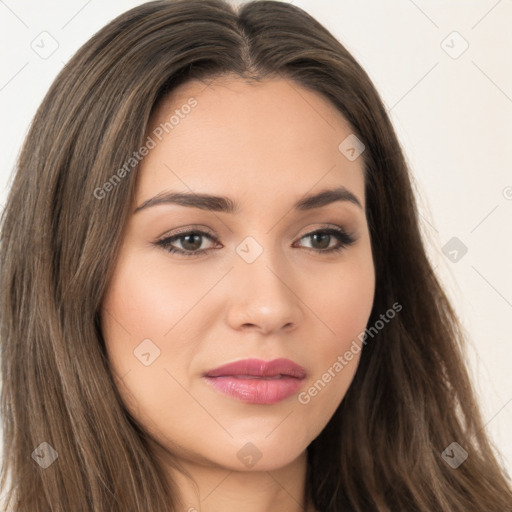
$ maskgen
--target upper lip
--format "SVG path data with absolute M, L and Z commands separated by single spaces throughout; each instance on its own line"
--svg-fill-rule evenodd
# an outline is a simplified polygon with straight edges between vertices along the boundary
M 288 359 L 281 358 L 270 361 L 266 361 L 258 359 L 249 359 L 241 360 L 223 365 L 217 368 L 210 370 L 204 374 L 207 377 L 234 376 L 246 376 L 273 377 L 281 375 L 297 378 L 303 378 L 307 375 L 305 369 L 301 366 Z

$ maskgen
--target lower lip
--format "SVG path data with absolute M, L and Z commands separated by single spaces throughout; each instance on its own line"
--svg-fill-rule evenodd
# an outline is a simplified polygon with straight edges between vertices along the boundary
M 256 404 L 273 404 L 281 401 L 298 392 L 304 380 L 292 377 L 282 377 L 277 379 L 265 378 L 239 378 L 232 376 L 222 376 L 218 377 L 205 377 L 207 382 L 222 393 L 245 402 Z

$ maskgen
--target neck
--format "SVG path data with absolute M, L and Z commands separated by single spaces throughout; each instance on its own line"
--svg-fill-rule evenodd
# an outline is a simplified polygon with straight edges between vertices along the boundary
M 305 489 L 307 462 L 306 452 L 303 452 L 299 457 L 287 465 L 278 469 L 237 471 L 209 464 L 205 464 L 179 459 L 180 470 L 175 469 L 175 464 L 166 464 L 166 471 L 171 480 L 179 491 L 179 510 L 186 512 L 238 512 L 242 510 L 246 512 L 315 512 L 314 507 L 306 500 Z

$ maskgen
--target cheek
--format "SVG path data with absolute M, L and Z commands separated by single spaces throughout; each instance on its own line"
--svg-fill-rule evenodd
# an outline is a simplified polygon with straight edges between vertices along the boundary
M 187 347 L 183 347 L 177 334 L 194 314 L 194 308 L 208 284 L 208 278 L 200 279 L 180 269 L 175 268 L 133 251 L 122 256 L 119 260 L 103 301 L 102 326 L 106 344 L 110 347 L 113 358 L 119 360 L 124 359 L 124 367 L 133 362 L 133 351 L 146 339 L 152 340 L 161 351 L 160 363 L 165 359 L 194 349 L 194 342 L 189 337 Z M 169 337 L 178 341 L 169 346 Z M 188 340 L 184 336 L 182 344 Z
M 365 243 L 334 271 L 326 268 L 325 274 L 318 276 L 318 283 L 322 282 L 322 288 L 316 288 L 316 293 L 311 296 L 311 310 L 323 321 L 324 327 L 323 343 L 315 344 L 315 350 L 320 349 L 323 355 L 328 358 L 344 353 L 351 345 L 352 341 L 358 337 L 365 329 L 373 306 L 375 287 L 375 278 L 373 262 L 369 243 Z M 329 361 L 323 359 L 324 364 Z
M 118 262 L 102 304 L 101 324 L 111 372 L 115 380 L 119 392 L 128 411 L 139 424 L 152 431 L 156 431 L 162 409 L 171 410 L 177 406 L 181 396 L 179 387 L 166 371 L 171 366 L 187 368 L 187 354 L 190 350 L 190 346 L 184 351 L 179 339 L 170 348 L 168 340 L 173 332 L 172 328 L 186 314 L 188 302 L 187 295 L 191 290 L 179 282 L 179 276 L 175 276 L 172 286 L 164 286 L 165 279 L 164 270 L 156 266 L 148 267 L 132 253 L 121 257 Z M 177 375 L 178 380 L 182 380 L 181 376 Z M 175 330 L 179 331 L 180 323 Z M 165 336 L 170 330 L 171 334 Z
M 326 323 L 334 333 L 332 342 L 326 345 L 327 350 L 344 351 L 351 345 L 352 340 L 357 338 L 365 329 L 373 306 L 374 292 L 374 279 L 372 269 L 365 272 L 344 273 L 339 279 L 332 279 L 332 290 L 326 303 L 325 312 Z
M 101 316 L 102 330 L 111 370 L 128 407 L 140 419 L 143 415 L 143 410 L 154 411 L 161 409 L 164 394 L 172 395 L 175 402 L 181 394 L 180 387 L 168 372 L 180 382 L 188 380 L 187 371 L 201 340 L 195 337 L 189 322 L 195 318 L 199 309 L 197 304 L 204 290 L 215 283 L 216 276 L 207 276 L 203 279 L 195 279 L 196 285 L 190 286 L 194 280 L 191 274 L 153 260 L 149 265 L 147 259 L 134 250 L 121 255 L 103 300 Z M 144 414 L 146 423 L 151 423 L 151 414 Z M 172 411 L 172 399 L 168 405 Z
M 356 258 L 352 259 L 338 272 L 329 271 L 329 278 L 322 278 L 316 282 L 324 282 L 324 287 L 311 296 L 308 304 L 321 321 L 322 329 L 317 329 L 317 342 L 309 345 L 311 352 L 307 355 L 314 368 L 303 393 L 298 396 L 298 401 L 311 415 L 316 417 L 319 425 L 325 424 L 336 409 L 348 390 L 357 369 L 362 349 L 362 341 L 373 305 L 375 281 L 373 264 L 369 251 L 365 252 Z
M 159 271 L 148 268 L 132 254 L 121 256 L 118 262 L 102 304 L 101 321 L 103 335 L 112 373 L 115 376 L 121 392 L 134 403 L 130 389 L 139 395 L 149 397 L 153 395 L 150 384 L 161 371 L 162 362 L 168 355 L 164 348 L 164 336 L 176 322 L 182 302 L 172 293 L 173 287 L 163 287 L 161 279 L 157 279 Z M 127 385 L 136 378 L 135 386 Z

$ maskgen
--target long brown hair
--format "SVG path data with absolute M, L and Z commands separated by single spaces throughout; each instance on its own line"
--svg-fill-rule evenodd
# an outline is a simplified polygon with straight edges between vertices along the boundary
M 284 77 L 327 98 L 342 113 L 364 144 L 366 211 L 376 272 L 375 298 L 369 325 L 397 301 L 403 310 L 363 348 L 359 367 L 345 398 L 321 434 L 308 447 L 307 493 L 319 512 L 350 511 L 474 511 L 501 512 L 512 509 L 512 491 L 487 435 L 464 364 L 462 347 L 466 336 L 426 257 L 411 180 L 396 135 L 380 99 L 367 74 L 342 45 L 325 28 L 297 6 L 273 1 L 253 1 L 236 8 L 220 0 L 151 1 L 124 13 L 99 31 L 76 53 L 56 78 L 35 116 L 20 155 L 15 176 L 2 219 L 1 246 L 1 347 L 3 443 L 2 490 L 14 512 L 158 512 L 177 510 L 177 491 L 149 452 L 147 435 L 125 410 L 108 365 L 99 320 L 101 304 L 118 251 L 133 195 L 137 169 L 130 170 L 103 199 L 96 191 L 145 143 L 148 120 L 155 106 L 180 83 L 230 74 L 249 80 Z M 456 441 L 469 455 L 456 469 L 441 454 Z M 53 453 L 59 454 L 55 462 L 44 469 L 35 460 Z

